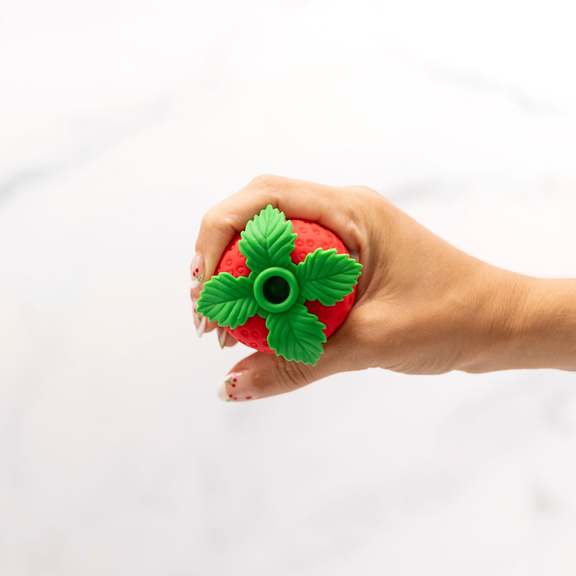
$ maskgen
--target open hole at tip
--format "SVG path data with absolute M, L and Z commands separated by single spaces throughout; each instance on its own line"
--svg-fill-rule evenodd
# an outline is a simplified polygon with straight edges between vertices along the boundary
M 264 282 L 262 289 L 264 297 L 271 303 L 276 304 L 284 302 L 288 297 L 290 293 L 290 287 L 287 281 L 283 278 L 279 276 L 272 276 Z

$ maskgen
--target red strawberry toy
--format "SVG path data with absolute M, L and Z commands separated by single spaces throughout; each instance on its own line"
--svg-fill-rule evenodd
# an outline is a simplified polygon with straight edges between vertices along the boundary
M 342 324 L 353 305 L 361 265 L 353 260 L 341 240 L 330 231 L 316 223 L 299 219 L 287 220 L 283 213 L 269 205 L 247 224 L 246 229 L 235 237 L 224 252 L 214 275 L 205 285 L 198 303 L 198 312 L 224 327 L 241 343 L 265 353 L 275 353 L 287 359 L 315 365 L 323 350 L 322 345 Z

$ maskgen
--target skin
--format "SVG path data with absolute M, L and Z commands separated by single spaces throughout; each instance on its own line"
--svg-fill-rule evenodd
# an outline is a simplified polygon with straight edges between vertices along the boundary
M 350 251 L 358 254 L 363 267 L 355 304 L 343 325 L 328 341 L 316 367 L 286 361 L 274 355 L 256 352 L 235 365 L 227 378 L 236 377 L 234 393 L 239 400 L 268 397 L 294 390 L 335 373 L 376 367 L 411 374 L 440 374 L 455 370 L 477 373 L 508 369 L 541 368 L 576 370 L 576 279 L 537 279 L 497 268 L 468 255 L 433 234 L 376 192 L 363 186 L 333 187 L 275 176 L 258 176 L 244 188 L 213 207 L 204 217 L 196 245 L 203 266 L 202 282 L 191 290 L 193 300 L 197 299 L 204 283 L 214 272 L 222 253 L 236 233 L 243 230 L 247 222 L 268 203 L 278 208 L 288 217 L 313 220 L 330 229 L 341 238 Z M 236 344 L 231 336 L 218 327 L 219 340 L 224 347 Z M 216 329 L 215 324 L 207 322 L 205 332 Z

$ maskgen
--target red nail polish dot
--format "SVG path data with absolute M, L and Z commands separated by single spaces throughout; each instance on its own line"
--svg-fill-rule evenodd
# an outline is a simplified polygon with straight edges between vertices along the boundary
M 246 399 L 246 400 L 250 400 L 252 397 L 251 396 L 247 396 Z
M 234 400 L 237 400 L 237 397 L 234 397 Z
M 233 383 L 232 386 L 233 387 L 235 387 L 237 385 Z
M 234 397 L 230 394 L 229 397 L 230 398 Z

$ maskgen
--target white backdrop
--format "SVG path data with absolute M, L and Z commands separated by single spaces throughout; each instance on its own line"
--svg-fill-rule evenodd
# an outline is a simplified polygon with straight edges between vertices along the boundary
M 576 573 L 576 376 L 552 371 L 410 377 L 380 371 L 336 376 L 288 396 L 239 405 L 221 403 L 214 392 L 218 381 L 248 349 L 219 350 L 214 333 L 196 340 L 188 295 L 188 266 L 200 220 L 207 208 L 263 171 L 338 185 L 361 183 L 375 188 L 443 238 L 494 264 L 533 275 L 576 276 L 576 96 L 574 10 L 572 1 L 394 2 L 131 0 L 0 0 L 0 574 L 8 576 L 153 576 L 528 575 Z

